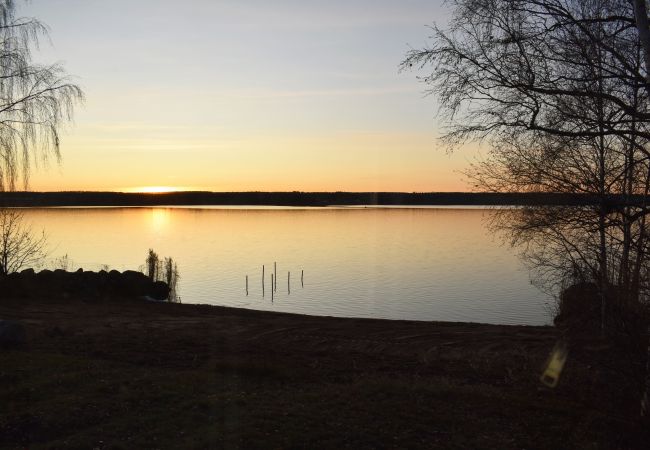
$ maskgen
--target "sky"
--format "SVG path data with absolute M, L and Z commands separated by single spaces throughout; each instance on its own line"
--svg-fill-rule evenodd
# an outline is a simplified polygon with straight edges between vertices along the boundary
M 61 62 L 85 92 L 86 100 L 62 135 L 62 163 L 41 164 L 32 171 L 29 189 L 44 191 L 77 190 L 138 190 L 156 185 L 177 189 L 227 191 L 469 191 L 461 171 L 467 168 L 476 151 L 465 148 L 449 154 L 441 141 L 435 99 L 424 95 L 425 86 L 417 80 L 417 72 L 399 72 L 399 65 L 409 48 L 427 45 L 431 24 L 445 25 L 450 13 L 442 0 L 199 0 L 34 0 L 18 3 L 17 16 L 35 17 L 49 25 L 51 44 L 44 40 L 33 58 L 38 63 Z

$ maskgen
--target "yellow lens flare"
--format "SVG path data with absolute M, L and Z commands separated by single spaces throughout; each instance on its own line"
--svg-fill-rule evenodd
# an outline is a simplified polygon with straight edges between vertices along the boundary
M 540 381 L 547 386 L 554 389 L 558 383 L 568 355 L 568 350 L 566 345 L 563 341 L 559 341 L 555 346 L 546 362 L 545 369 L 540 378 Z

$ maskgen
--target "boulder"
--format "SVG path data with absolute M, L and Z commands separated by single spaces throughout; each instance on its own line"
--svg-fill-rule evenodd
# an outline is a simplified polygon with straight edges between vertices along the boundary
M 562 328 L 570 333 L 584 333 L 595 336 L 601 334 L 602 320 L 602 309 L 603 295 L 596 284 L 587 282 L 581 282 L 568 287 L 561 293 L 558 314 L 554 320 L 555 325 Z M 605 313 L 604 318 L 609 338 L 617 334 L 617 338 L 626 339 L 631 336 L 635 339 L 641 339 L 647 329 L 648 313 L 643 304 L 637 300 L 628 292 L 616 286 L 609 286 L 604 296 L 605 304 Z
M 24 326 L 18 322 L 6 320 L 0 320 L 0 347 L 12 347 L 19 346 L 25 343 L 26 339 L 26 334 Z
M 152 282 L 147 276 L 140 272 L 128 270 L 122 273 L 122 282 L 120 286 L 121 290 L 120 295 L 138 296 L 147 295 L 152 288 Z
M 561 293 L 558 314 L 554 319 L 555 325 L 566 325 L 570 327 L 577 327 L 590 329 L 597 328 L 600 323 L 600 318 L 601 298 L 598 287 L 593 283 L 584 282 L 572 285 L 567 288 Z
M 168 299 L 170 290 L 168 284 L 162 281 L 158 281 L 153 284 L 151 290 L 150 296 L 157 300 L 163 301 Z

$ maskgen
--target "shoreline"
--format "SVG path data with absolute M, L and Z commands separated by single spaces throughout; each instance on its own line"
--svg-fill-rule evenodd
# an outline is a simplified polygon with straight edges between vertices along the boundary
M 379 326 L 386 326 L 386 334 L 392 334 L 403 328 L 427 328 L 432 327 L 470 329 L 500 329 L 516 331 L 547 331 L 557 335 L 558 331 L 552 324 L 542 325 L 514 324 L 498 324 L 478 322 L 376 318 L 370 317 L 345 317 L 316 315 L 209 304 L 173 303 L 162 301 L 153 301 L 124 299 L 112 300 L 71 299 L 67 300 L 60 299 L 44 300 L 29 298 L 0 299 L 0 318 L 19 319 L 21 312 L 29 315 L 34 311 L 30 308 L 37 305 L 41 307 L 51 306 L 50 312 L 56 311 L 72 313 L 71 309 L 78 308 L 87 311 L 96 310 L 114 314 L 118 316 L 129 312 L 147 310 L 152 313 L 173 316 L 177 314 L 184 316 L 199 317 L 205 320 L 227 317 L 265 321 L 292 322 L 296 324 L 325 325 L 333 329 L 338 328 L 345 329 L 355 333 L 362 333 L 366 326 L 374 329 Z
M 115 206 L 234 206 L 242 205 L 253 206 L 291 206 L 314 207 L 341 206 L 532 206 L 577 206 L 600 205 L 603 199 L 595 195 L 563 193 L 499 193 L 477 192 L 283 192 L 203 192 L 195 191 L 185 192 L 147 193 L 103 192 L 24 192 L 0 192 L 0 207 Z M 648 200 L 640 195 L 628 197 L 613 195 L 606 199 L 611 205 L 641 204 Z
M 306 320 L 317 320 L 319 319 L 344 322 L 347 321 L 371 321 L 385 322 L 397 324 L 423 324 L 438 325 L 442 326 L 451 325 L 473 327 L 479 326 L 494 327 L 514 327 L 512 328 L 524 327 L 546 329 L 555 327 L 552 323 L 540 325 L 530 324 L 515 324 L 465 321 L 459 320 L 441 320 L 419 319 L 401 319 L 373 317 L 340 316 L 312 314 L 293 312 L 277 311 L 251 308 L 212 304 L 206 303 L 185 303 L 181 302 L 180 305 L 191 307 L 199 307 L 216 308 L 216 311 L 223 310 L 224 312 L 231 311 L 235 313 L 243 315 L 250 314 L 254 315 L 259 314 L 263 315 L 266 314 L 287 316 L 287 319 L 294 319 L 298 322 L 302 317 Z M 166 303 L 164 301 L 152 303 Z

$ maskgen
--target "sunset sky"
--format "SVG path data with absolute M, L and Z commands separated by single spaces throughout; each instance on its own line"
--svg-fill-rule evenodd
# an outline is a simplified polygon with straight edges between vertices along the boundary
M 447 23 L 448 13 L 441 0 L 328 0 L 186 0 L 35 0 L 18 4 L 18 16 L 35 16 L 50 26 L 52 45 L 44 41 L 33 59 L 39 63 L 61 61 L 85 91 L 88 101 L 76 111 L 75 123 L 66 128 L 62 142 L 63 164 L 36 168 L 31 177 L 31 190 L 132 190 L 152 186 L 222 191 L 262 190 L 347 191 L 454 191 L 470 189 L 460 173 L 475 156 L 468 148 L 449 155 L 438 139 L 435 99 L 423 96 L 424 86 L 416 80 L 417 72 L 398 73 L 398 65 L 410 47 L 424 47 L 431 32 L 426 25 Z

